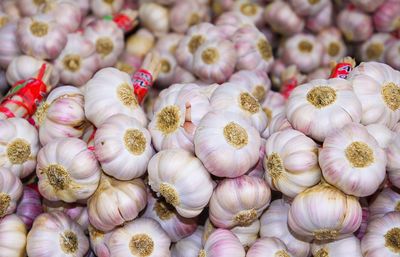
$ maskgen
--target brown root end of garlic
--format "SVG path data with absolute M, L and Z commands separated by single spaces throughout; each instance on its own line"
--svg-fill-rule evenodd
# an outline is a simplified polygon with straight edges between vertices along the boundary
M 191 14 L 188 21 L 188 24 L 190 27 L 197 24 L 201 22 L 201 18 L 199 14 L 195 12 Z
M 105 2 L 107 4 L 112 5 L 114 2 L 114 0 L 103 0 L 103 2 Z
M 318 240 L 332 240 L 336 239 L 338 235 L 338 231 L 337 230 L 325 229 L 321 229 L 314 232 L 314 237 Z
M 201 249 L 199 252 L 198 257 L 206 257 L 206 253 L 204 249 Z
M 31 24 L 30 29 L 31 33 L 35 36 L 38 37 L 42 37 L 47 35 L 48 33 L 49 27 L 47 23 L 35 21 Z
M 66 231 L 61 234 L 60 235 L 60 245 L 62 250 L 67 254 L 74 254 L 78 250 L 78 246 L 79 244 L 77 236 L 74 232 L 70 231 Z
M 400 253 L 400 228 L 398 227 L 396 227 L 391 229 L 384 235 L 385 241 L 385 246 L 395 253 Z
M 261 101 L 265 98 L 266 94 L 266 91 L 264 87 L 265 86 L 259 85 L 255 87 L 252 93 L 255 98 L 259 101 Z
M 129 246 L 131 253 L 135 256 L 146 257 L 151 255 L 154 249 L 154 242 L 151 237 L 146 234 L 138 234 L 133 236 L 129 244 Z
M 303 40 L 299 42 L 298 47 L 299 51 L 303 53 L 310 53 L 313 49 L 313 44 L 306 40 Z
M 346 157 L 353 167 L 358 168 L 363 168 L 367 167 L 373 163 L 374 161 L 374 156 L 373 151 L 366 143 L 357 141 L 352 143 L 346 148 L 345 153 Z
M 52 164 L 43 169 L 42 173 L 46 174 L 48 180 L 50 185 L 56 190 L 64 190 L 68 188 L 71 182 L 71 179 L 66 169 L 62 166 L 58 164 Z
M 273 57 L 272 48 L 268 41 L 264 39 L 260 39 L 257 44 L 257 46 L 259 53 L 260 53 L 263 60 L 268 61 Z
M 231 122 L 225 126 L 223 130 L 223 133 L 225 138 L 228 143 L 234 147 L 239 149 L 247 145 L 248 143 L 248 135 L 245 129 L 238 124 L 234 123 L 235 122 Z
M 137 129 L 129 129 L 125 131 L 124 139 L 124 143 L 126 148 L 131 154 L 136 155 L 140 155 L 145 151 L 146 147 L 146 139 L 142 131 L 141 131 Z
M 370 60 L 375 60 L 379 58 L 382 54 L 384 50 L 384 45 L 381 43 L 372 43 L 367 47 L 366 52 L 367 58 Z
M 172 133 L 178 129 L 179 125 L 180 115 L 180 111 L 177 105 L 172 105 L 170 106 L 164 107 L 157 116 L 157 120 L 156 121 L 157 127 L 161 132 L 165 134 L 169 134 Z
M 175 188 L 172 186 L 166 183 L 161 183 L 160 186 L 159 190 L 161 195 L 165 198 L 166 202 L 175 206 L 178 205 L 179 205 L 180 202 L 178 194 Z
M 337 98 L 336 91 L 332 88 L 328 86 L 319 86 L 314 88 L 307 93 L 307 99 L 309 103 L 310 103 L 317 108 L 320 109 L 334 103 L 335 102 Z
M 119 61 L 118 63 L 117 61 L 116 68 L 119 69 L 121 71 L 125 72 L 129 74 L 133 74 L 135 70 L 133 66 L 127 63 Z
M 8 22 L 9 21 L 8 17 L 4 16 L 2 17 L 0 17 L 0 28 L 4 27 Z
M 26 140 L 18 138 L 11 142 L 7 147 L 7 154 L 8 158 L 12 164 L 22 164 L 28 160 L 31 154 L 31 149 L 30 145 Z
M 68 71 L 75 72 L 79 70 L 81 66 L 81 57 L 78 55 L 74 55 L 70 54 L 72 55 L 66 55 L 63 59 L 63 64 L 64 66 Z
M 162 59 L 161 62 L 161 72 L 164 73 L 169 73 L 171 70 L 171 66 L 168 60 L 164 59 Z
M 274 255 L 274 257 L 289 257 L 291 256 L 287 253 L 288 252 L 284 250 L 281 250 L 277 251 Z
M 244 110 L 249 112 L 252 114 L 253 114 L 257 113 L 260 109 L 261 108 L 259 102 L 252 96 L 248 93 L 241 93 L 239 97 L 239 101 L 240 107 Z
M 247 3 L 242 4 L 240 8 L 241 13 L 247 16 L 252 16 L 256 15 L 257 11 L 257 6 L 256 4 L 247 2 Z
M 161 200 L 158 200 L 155 204 L 153 208 L 157 215 L 161 220 L 168 220 L 172 218 L 174 216 L 173 207 Z
M 219 60 L 219 55 L 220 57 L 218 50 L 215 48 L 206 48 L 202 53 L 201 57 L 204 63 L 209 65 L 214 64 Z
M 394 209 L 396 211 L 400 211 L 400 201 L 398 201 Z
M 248 210 L 245 210 L 241 211 L 234 216 L 234 220 L 236 221 L 239 226 L 248 226 L 252 224 L 257 218 L 257 214 L 256 210 L 252 209 Z
M 35 117 L 38 122 L 38 124 L 42 124 L 43 121 L 46 116 L 48 109 L 51 106 L 46 102 L 42 102 L 37 109 L 34 115 L 35 115 Z
M 263 110 L 268 119 L 268 123 L 272 118 L 272 112 L 269 108 L 265 107 L 264 109 L 263 107 Z
M 390 83 L 387 83 L 382 87 L 381 94 L 385 103 L 386 103 L 387 107 L 393 111 L 397 111 L 400 107 L 400 86 L 392 82 L 388 82 Z
M 308 0 L 309 4 L 314 5 L 319 3 L 321 1 L 319 0 Z
M 134 93 L 133 91 L 133 87 L 126 83 L 122 83 L 117 89 L 117 95 L 119 99 L 125 106 L 133 108 L 137 108 L 138 107 L 138 103 Z
M 200 35 L 196 35 L 192 37 L 188 44 L 188 46 L 190 53 L 194 54 L 196 50 L 197 50 L 199 46 L 205 42 L 205 39 Z
M 92 239 L 103 238 L 104 236 L 104 232 L 101 231 L 97 229 L 91 225 L 88 226 L 89 235 Z
M 329 254 L 327 250 L 323 248 L 319 249 L 315 255 L 315 257 L 329 257 Z
M 281 178 L 285 169 L 284 168 L 283 162 L 279 154 L 277 153 L 273 153 L 268 157 L 267 162 L 267 171 L 269 175 L 270 175 L 272 179 L 274 184 Z
M 340 45 L 336 42 L 331 42 L 328 46 L 327 53 L 328 51 L 329 56 L 334 57 L 340 52 Z
M 0 194 L 0 218 L 4 217 L 6 214 L 7 210 L 9 207 L 11 201 L 11 197 L 7 194 L 2 192 Z
M 114 45 L 112 41 L 109 37 L 102 37 L 96 40 L 96 52 L 104 57 L 108 55 L 113 51 L 114 47 Z

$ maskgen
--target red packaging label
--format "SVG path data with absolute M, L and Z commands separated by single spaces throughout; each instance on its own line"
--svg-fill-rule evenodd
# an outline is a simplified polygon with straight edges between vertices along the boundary
M 146 70 L 142 69 L 140 69 L 134 73 L 132 77 L 132 81 L 134 89 L 134 92 L 137 97 L 139 104 L 141 104 L 147 94 L 148 90 L 152 86 L 153 82 L 153 78 L 150 72 Z
M 338 63 L 332 71 L 330 77 L 331 78 L 339 78 L 346 79 L 348 75 L 352 70 L 353 69 L 351 64 L 349 63 Z
M 94 151 L 95 150 L 94 141 L 95 134 L 97 129 L 95 127 L 94 129 L 88 140 L 87 145 L 88 145 L 88 149 L 91 151 Z
M 285 97 L 283 98 L 288 99 L 291 93 L 297 85 L 298 84 L 297 79 L 293 78 L 284 82 L 281 89 L 281 94 Z

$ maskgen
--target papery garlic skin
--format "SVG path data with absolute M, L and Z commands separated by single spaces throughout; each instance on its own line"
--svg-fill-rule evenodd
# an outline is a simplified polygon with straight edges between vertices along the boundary
M 0 121 L 0 141 L 7 143 L 4 145 L 0 145 L 0 167 L 6 168 L 22 179 L 28 176 L 35 170 L 36 164 L 36 159 L 39 149 L 39 140 L 37 130 L 27 120 L 20 118 L 12 118 Z
M 275 257 L 280 256 L 291 257 L 295 257 L 288 250 L 284 243 L 279 239 L 274 237 L 268 237 L 264 238 L 261 238 L 256 241 L 250 248 L 247 252 L 246 257 Z
M 400 158 L 399 160 L 400 154 L 400 138 L 398 132 L 397 135 L 390 145 L 388 147 L 386 152 L 387 154 L 387 161 L 388 159 L 387 165 L 387 169 L 390 182 L 397 187 L 400 187 Z
M 283 1 L 275 1 L 266 6 L 264 14 L 264 18 L 274 31 L 283 35 L 288 36 L 293 35 L 299 33 L 303 30 L 304 26 L 304 21 L 298 16 L 287 2 Z
M 185 1 L 177 1 L 170 11 L 169 14 L 170 25 L 172 30 L 178 33 L 184 33 L 192 26 L 197 24 L 201 22 L 206 19 L 207 10 L 206 6 L 200 4 L 195 0 L 189 0 Z
M 7 68 L 9 64 L 13 59 L 14 58 L 22 54 L 22 52 L 19 47 L 17 42 L 17 23 L 15 22 L 10 22 L 4 26 L 0 28 L 0 39 L 2 43 L 0 47 L 0 67 L 3 68 Z
M 160 51 L 161 52 L 170 52 L 171 54 L 175 54 L 179 44 L 184 35 L 176 33 L 169 33 L 165 35 L 164 35 L 159 38 L 158 39 L 156 44 L 155 45 L 156 50 Z M 193 25 L 191 28 L 194 27 Z
M 337 240 L 348 236 L 359 228 L 362 218 L 362 212 L 360 204 L 356 197 L 347 195 L 329 184 L 322 182 L 322 183 L 308 189 L 297 195 L 291 205 L 288 217 L 288 223 L 289 227 L 293 232 L 310 240 L 314 239 L 319 240 Z
M 10 16 L 10 17 L 13 21 L 18 20 L 21 16 L 21 14 L 16 2 L 17 1 L 9 0 L 5 0 L 4 2 L 3 0 L 1 7 L 6 14 Z
M 255 243 L 258 238 L 258 236 L 260 228 L 260 221 L 257 219 L 252 223 L 248 226 L 237 226 L 231 229 L 231 233 L 232 232 L 237 236 L 239 240 L 242 244 L 245 249 L 249 248 Z
M 389 34 L 387 33 L 377 33 L 373 35 L 370 38 L 362 44 L 360 50 L 360 59 L 365 62 L 370 61 L 384 62 L 385 53 L 386 52 L 388 47 L 392 42 L 394 38 Z
M 45 1 L 27 0 L 17 0 L 17 5 L 19 10 L 23 16 L 32 16 L 40 12 L 41 8 L 43 8 Z M 52 0 L 48 2 L 54 2 L 54 0 Z
M 77 1 L 71 0 L 57 0 L 53 2 L 46 1 L 42 12 L 53 16 L 56 18 L 56 22 L 62 26 L 68 33 L 72 33 L 76 31 L 79 27 L 81 23 L 82 17 L 82 13 Z M 84 3 L 85 1 L 79 1 Z
M 17 206 L 16 213 L 18 216 L 24 223 L 27 229 L 31 228 L 33 222 L 39 214 L 40 215 L 43 211 L 43 209 L 41 205 L 41 197 L 39 193 L 33 189 L 27 186 L 24 186 L 22 196 Z
M 327 135 L 338 129 L 339 129 L 352 122 L 359 122 L 362 114 L 361 107 L 361 103 L 357 99 L 350 82 L 339 78 L 325 80 L 321 78 L 299 86 L 293 90 L 288 100 L 286 110 L 287 118 L 294 128 L 318 141 L 323 141 Z M 307 113 L 307 115 L 302 114 Z
M 271 82 L 267 74 L 259 70 L 251 71 L 246 70 L 242 70 L 235 73 L 230 77 L 229 82 L 232 82 L 232 85 L 239 87 L 244 88 L 251 92 L 254 97 L 261 103 L 269 95 L 271 86 Z
M 306 23 L 306 27 L 310 30 L 314 32 L 318 32 L 332 25 L 334 16 L 334 7 L 331 1 L 328 1 L 328 4 L 320 11 L 316 14 L 312 16 L 307 17 Z
M 272 124 L 271 123 L 271 120 L 278 115 L 285 112 L 286 106 L 285 108 L 286 103 L 286 99 L 282 96 L 282 94 L 272 91 L 270 91 L 263 102 L 261 102 L 261 106 L 268 119 L 268 125 Z
M 260 233 L 261 238 L 269 237 L 273 237 L 278 238 L 286 245 L 288 249 L 294 256 L 299 257 L 308 257 L 310 253 L 310 244 L 306 242 L 304 238 L 297 236 L 295 237 L 289 229 L 287 222 L 290 205 L 283 199 L 279 199 L 271 202 L 269 207 L 265 213 L 261 216 L 260 221 L 261 224 Z
M 180 215 L 187 218 L 191 218 L 200 214 L 209 201 L 211 197 L 213 189 L 213 184 L 210 176 L 203 164 L 191 153 L 187 151 L 179 149 L 171 149 L 161 151 L 154 155 L 150 161 L 148 166 L 149 184 L 153 190 L 164 197 L 168 203 L 174 206 Z M 183 174 L 192 174 L 190 177 Z
M 382 32 L 391 32 L 396 30 L 400 28 L 400 13 L 399 15 L 400 9 L 400 4 L 398 1 L 394 0 L 388 0 L 383 3 L 376 11 L 373 16 L 373 20 L 376 30 Z
M 85 235 L 81 227 L 64 213 L 59 211 L 48 213 L 44 213 L 37 217 L 33 224 L 32 228 L 28 234 L 27 239 L 27 252 L 30 257 L 56 257 L 71 256 L 83 257 L 89 249 L 89 241 Z
M 222 229 L 217 229 L 210 235 L 204 245 L 204 248 L 199 251 L 198 256 L 203 257 L 201 256 L 212 257 L 245 257 L 245 251 L 239 240 L 233 233 L 228 230 Z
M 143 58 L 154 46 L 155 41 L 155 37 L 149 30 L 142 28 L 141 28 L 134 34 L 128 37 L 126 44 L 126 50 L 128 53 L 133 55 L 139 57 Z
M 360 11 L 356 9 L 352 10 L 348 9 L 344 9 L 337 15 L 337 26 L 342 32 L 346 40 L 350 42 L 361 42 L 366 40 L 372 35 L 373 31 L 372 18 L 367 14 Z
M 232 179 L 226 179 L 219 183 L 214 191 L 210 201 L 209 214 L 210 219 L 214 225 L 220 228 L 231 228 L 235 226 L 248 226 L 261 216 L 262 213 L 269 204 L 271 197 L 271 192 L 265 181 L 259 178 L 244 175 L 240 177 Z
M 196 79 L 195 75 L 193 74 L 189 71 L 179 66 L 176 66 L 174 70 L 173 79 L 172 78 L 173 83 L 190 83 L 195 81 Z
M 25 248 L 27 240 L 26 238 L 27 232 L 25 225 L 21 219 L 15 214 L 12 214 L 0 219 L 0 250 L 2 255 L 9 257 L 17 257 L 26 256 Z
M 292 129 L 293 128 L 289 121 L 287 120 L 285 112 L 283 112 L 276 115 L 276 116 L 272 118 L 268 126 L 262 134 L 262 138 L 267 139 L 274 133 L 288 129 Z
M 385 63 L 386 63 L 392 67 L 397 70 L 400 70 L 400 41 L 396 41 L 392 43 L 388 48 L 385 55 Z
M 223 36 L 225 38 L 231 38 L 237 30 L 243 27 L 248 26 L 254 26 L 254 25 L 253 21 L 244 15 L 236 11 L 232 11 L 224 13 L 223 14 L 219 16 L 215 23 L 215 24 L 217 28 Z
M 361 241 L 361 248 L 363 256 L 366 257 L 384 256 L 393 257 L 397 256 L 400 250 L 397 240 L 399 238 L 400 228 L 400 212 L 390 212 L 385 215 L 381 218 L 374 219 L 369 223 L 367 228 L 367 232 Z
M 93 250 L 97 257 L 110 257 L 110 252 L 108 248 L 107 243 L 113 231 L 113 230 L 109 232 L 105 233 L 99 230 L 98 230 L 91 225 L 89 224 L 88 230 L 91 249 Z
M 265 153 L 265 146 L 266 140 L 263 138 L 261 138 L 261 144 L 259 152 L 259 160 L 253 169 L 245 174 L 253 177 L 264 178 L 264 173 L 263 160 Z
M 0 167 L 0 219 L 7 215 L 12 214 L 16 210 L 18 201 L 21 197 L 23 192 L 23 186 L 19 178 L 15 175 L 9 170 L 5 168 Z
M 380 148 L 385 149 L 390 145 L 395 138 L 397 134 L 397 133 L 392 131 L 387 127 L 381 124 L 371 124 L 366 126 L 366 130 L 367 129 L 369 134 L 373 136 L 378 143 Z
M 348 80 L 352 83 L 353 89 L 362 106 L 362 112 L 361 123 L 365 125 L 376 123 L 382 124 L 387 126 L 392 129 L 400 119 L 400 72 L 393 69 L 386 64 L 374 62 L 365 62 L 356 67 L 349 75 Z
M 241 117 L 239 113 L 225 112 L 209 112 L 201 121 L 196 131 L 194 140 L 196 156 L 201 160 L 208 171 L 215 176 L 232 178 L 240 176 L 244 174 L 257 163 L 259 156 L 259 151 L 261 140 L 259 134 L 256 129 L 251 126 L 247 120 Z
M 144 256 L 149 257 L 170 257 L 171 255 L 169 248 L 171 242 L 168 236 L 157 222 L 151 219 L 145 218 L 140 218 L 127 223 L 122 227 L 116 229 L 111 235 L 107 245 L 110 251 L 110 257 L 117 257 L 122 256 L 131 257 L 140 257 Z
M 65 138 L 52 141 L 43 147 L 38 154 L 38 161 L 36 171 L 39 180 L 38 184 L 40 193 L 47 199 L 51 201 L 61 200 L 67 202 L 74 202 L 81 199 L 86 199 L 94 193 L 98 185 L 100 178 L 100 168 L 95 157 L 93 152 L 87 149 L 87 144 L 82 140 L 75 138 Z
M 318 34 L 317 39 L 323 46 L 324 50 L 324 52 L 322 58 L 322 64 L 325 65 L 329 65 L 331 61 L 339 62 L 342 58 L 344 58 L 347 52 L 346 46 L 345 45 L 342 39 L 341 33 L 338 29 L 334 28 L 330 28 L 323 30 Z M 318 78 L 323 78 L 321 77 L 315 77 Z
M 327 0 L 314 1 L 302 0 L 290 0 L 292 7 L 295 11 L 298 14 L 302 16 L 314 15 L 320 11 L 326 6 L 328 5 L 329 1 Z
M 305 81 L 309 82 L 312 81 L 316 79 L 329 79 L 330 76 L 332 71 L 329 67 L 321 67 L 323 68 L 318 68 L 312 72 L 307 75 L 307 80 Z
M 373 12 L 381 5 L 386 1 L 384 0 L 351 0 L 351 3 L 355 5 L 357 7 L 366 12 Z
M 180 240 L 173 245 L 172 244 L 171 251 L 171 257 L 198 257 L 199 252 L 202 247 L 202 245 L 201 240 L 204 228 L 200 225 L 193 234 Z
M 240 12 L 241 15 L 245 16 L 252 21 L 255 25 L 259 26 L 263 25 L 263 10 L 261 5 L 260 4 L 253 1 L 245 0 L 241 0 L 237 1 L 234 1 L 232 8 L 233 11 Z
M 144 209 L 147 203 L 147 194 L 145 189 L 145 185 L 141 179 L 136 179 L 128 181 L 119 181 L 103 174 L 99 186 L 94 194 L 88 199 L 88 212 L 90 224 L 99 230 L 107 232 L 122 224 L 127 221 L 135 219 L 138 215 L 140 211 Z M 107 203 L 107 207 L 103 205 Z
M 320 256 L 339 257 L 343 256 L 354 257 L 363 257 L 361 250 L 360 240 L 354 236 L 349 237 L 328 243 L 318 243 L 314 242 L 311 247 L 313 256 Z
M 376 218 L 381 218 L 387 213 L 395 211 L 400 211 L 400 194 L 393 190 L 389 188 L 384 188 L 382 192 L 380 192 L 370 205 L 369 208 L 369 215 L 370 220 L 372 220 Z
M 124 114 L 137 119 L 144 127 L 147 123 L 147 119 L 145 113 L 139 105 L 133 91 L 133 86 L 129 75 L 114 68 L 108 67 L 110 68 L 105 68 L 97 72 L 94 76 L 85 86 L 85 114 L 88 120 L 92 122 L 97 128 L 108 118 L 115 114 Z
M 145 3 L 141 4 L 139 11 L 139 17 L 143 26 L 152 32 L 157 36 L 160 36 L 167 33 L 170 27 L 170 23 L 169 19 L 168 10 L 167 8 L 161 5 L 154 3 L 148 2 L 150 3 Z
M 107 15 L 111 15 L 118 12 L 122 9 L 124 2 L 124 0 L 111 0 L 113 1 L 105 0 L 90 0 L 90 7 L 94 15 L 95 15 L 100 18 L 102 18 Z
M 43 208 L 45 212 L 60 211 L 64 212 L 66 214 L 86 231 L 88 229 L 89 225 L 89 220 L 88 213 L 86 205 L 79 204 L 73 203 L 71 204 L 60 201 L 50 201 L 46 199 L 43 199 Z

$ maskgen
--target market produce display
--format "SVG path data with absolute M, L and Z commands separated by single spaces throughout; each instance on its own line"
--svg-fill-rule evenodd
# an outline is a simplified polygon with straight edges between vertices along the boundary
M 396 257 L 400 253 L 400 0 L 1 0 L 0 5 L 0 257 L 339 257 Z

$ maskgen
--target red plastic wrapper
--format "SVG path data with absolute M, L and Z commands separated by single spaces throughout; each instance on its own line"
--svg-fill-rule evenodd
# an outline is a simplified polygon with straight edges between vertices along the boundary
M 349 73 L 351 72 L 353 68 L 353 64 L 344 62 L 340 62 L 342 63 L 338 63 L 332 71 L 330 77 L 331 78 L 339 78 L 346 79 Z
M 140 69 L 134 73 L 132 77 L 132 81 L 134 89 L 134 92 L 137 97 L 138 102 L 140 105 L 143 101 L 153 83 L 153 78 L 152 74 L 148 71 L 144 69 Z
M 285 97 L 283 98 L 288 99 L 291 93 L 298 84 L 298 82 L 296 78 L 292 78 L 284 82 L 281 89 L 281 94 Z
M 119 13 L 112 15 L 114 16 L 109 15 L 104 17 L 105 20 L 111 20 L 115 22 L 118 26 L 118 27 L 122 29 L 125 33 L 131 31 L 137 24 L 138 23 L 136 19 L 137 15 L 138 14 L 134 11 L 129 9 L 126 9 Z

